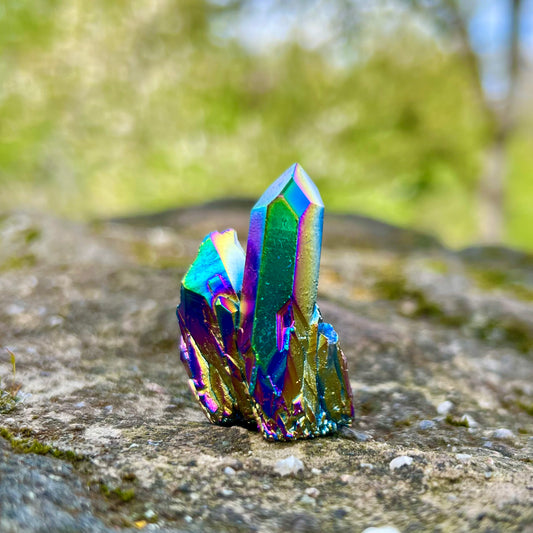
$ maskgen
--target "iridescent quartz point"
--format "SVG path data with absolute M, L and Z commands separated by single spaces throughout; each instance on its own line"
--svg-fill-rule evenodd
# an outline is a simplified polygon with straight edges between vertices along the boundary
M 323 321 L 316 303 L 324 208 L 319 191 L 300 165 L 294 164 L 271 185 L 252 209 L 246 259 L 233 230 L 208 235 L 201 245 L 198 255 L 182 282 L 181 301 L 177 311 L 182 336 L 181 357 L 188 371 L 192 389 L 210 420 L 222 424 L 242 423 L 256 425 L 266 439 L 287 440 L 328 434 L 353 421 L 353 406 L 345 356 L 338 345 L 338 337 L 332 326 Z

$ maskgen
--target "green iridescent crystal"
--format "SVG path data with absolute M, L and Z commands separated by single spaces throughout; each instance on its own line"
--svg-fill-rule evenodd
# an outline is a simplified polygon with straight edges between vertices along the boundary
M 324 323 L 316 303 L 324 207 L 317 188 L 299 165 L 293 165 L 269 187 L 253 208 L 245 260 L 233 230 L 210 234 L 204 241 L 197 257 L 182 283 L 182 297 L 178 317 L 182 333 L 181 354 L 191 379 L 192 388 L 209 418 L 216 423 L 253 423 L 268 439 L 283 440 L 327 434 L 352 421 L 353 409 L 345 357 L 338 346 L 338 337 L 331 325 Z

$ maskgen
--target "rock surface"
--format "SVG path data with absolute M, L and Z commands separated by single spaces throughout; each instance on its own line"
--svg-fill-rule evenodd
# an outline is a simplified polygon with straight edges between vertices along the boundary
M 247 202 L 220 202 L 214 205 L 86 226 L 34 214 L 12 213 L 0 218 L 0 531 L 137 531 L 248 532 L 287 531 L 356 532 L 389 524 L 399 531 L 533 531 L 533 257 L 500 248 L 472 248 L 459 253 L 448 251 L 433 238 L 359 217 L 327 216 L 318 302 L 326 320 L 335 325 L 348 360 L 357 416 L 352 428 L 336 436 L 292 443 L 268 443 L 257 433 L 242 428 L 210 426 L 192 398 L 177 350 L 178 331 L 174 313 L 180 280 L 206 232 L 234 226 L 245 243 Z M 306 468 L 283 478 L 274 470 L 277 462 L 292 455 L 299 458 Z M 405 455 L 413 461 L 391 471 L 390 461 Z

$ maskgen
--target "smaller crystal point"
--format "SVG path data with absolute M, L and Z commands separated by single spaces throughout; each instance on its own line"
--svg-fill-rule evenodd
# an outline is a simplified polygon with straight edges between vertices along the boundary
M 352 399 L 345 357 L 338 345 L 338 335 L 330 324 L 324 323 L 316 302 L 324 207 L 318 190 L 300 165 L 294 164 L 267 189 L 252 209 L 246 259 L 233 230 L 208 235 L 201 245 L 198 255 L 182 282 L 182 297 L 177 312 L 182 335 L 181 358 L 188 371 L 192 389 L 210 420 L 216 423 L 254 423 L 267 439 L 284 440 L 328 434 L 351 422 L 353 415 Z
M 200 247 L 198 255 L 182 282 L 181 293 L 181 303 L 177 310 L 178 319 L 182 335 L 181 344 L 181 358 L 188 371 L 192 390 L 199 401 L 210 420 L 216 423 L 230 423 L 248 419 L 251 415 L 247 389 L 242 378 L 242 360 L 235 345 L 236 331 L 236 324 L 239 314 L 239 294 L 241 289 L 244 264 L 244 252 L 238 241 L 235 230 L 227 230 L 221 233 L 213 232 L 207 236 Z

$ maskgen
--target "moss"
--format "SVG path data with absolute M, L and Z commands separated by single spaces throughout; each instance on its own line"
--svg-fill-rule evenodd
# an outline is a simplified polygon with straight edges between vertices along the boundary
M 24 240 L 26 244 L 30 244 L 40 238 L 42 233 L 40 229 L 35 227 L 32 227 L 27 229 L 24 233 Z
M 387 277 L 385 272 L 385 277 L 375 283 L 375 289 L 382 298 L 394 301 L 410 300 L 415 303 L 415 310 L 410 316 L 414 318 L 426 318 L 435 320 L 446 326 L 455 327 L 468 323 L 471 317 L 468 315 L 464 316 L 445 313 L 437 304 L 429 300 L 423 291 L 409 287 L 406 279 L 395 272 Z M 480 339 L 493 341 L 494 332 L 500 333 L 501 340 L 512 345 L 521 352 L 526 353 L 533 349 L 533 332 L 529 329 L 529 325 L 518 321 L 511 321 L 491 320 L 482 326 L 474 328 L 474 332 Z
M 100 492 L 105 496 L 109 498 L 114 498 L 119 500 L 122 502 L 128 502 L 132 500 L 135 496 L 135 488 L 124 488 L 118 487 L 112 488 L 102 482 L 100 484 Z
M 83 456 L 70 450 L 63 450 L 41 442 L 40 441 L 29 436 L 32 431 L 28 428 L 23 428 L 21 431 L 24 436 L 22 438 L 16 437 L 7 429 L 3 427 L 0 427 L 0 436 L 7 440 L 10 444 L 13 450 L 19 453 L 34 453 L 40 455 L 49 455 L 53 457 L 71 462 L 77 462 L 83 460 Z
M 469 273 L 476 284 L 479 288 L 487 291 L 502 290 L 509 293 L 516 298 L 529 302 L 533 301 L 533 288 L 526 286 L 514 277 L 514 273 L 507 271 L 473 268 L 469 268 Z
M 135 490 L 134 488 L 124 489 L 117 487 L 111 492 L 115 495 L 122 501 L 125 502 L 131 501 L 135 496 Z
M 3 262 L 0 266 L 0 271 L 18 270 L 19 269 L 31 267 L 36 265 L 37 261 L 35 254 L 23 254 L 21 255 L 17 255 L 10 257 Z
M 56 448 L 52 448 L 49 453 L 53 456 L 60 459 L 66 460 L 70 462 L 75 462 L 83 460 L 84 458 L 83 456 L 71 450 L 64 450 Z
M 389 300 L 400 300 L 409 296 L 410 291 L 407 290 L 407 286 L 405 278 L 398 276 L 394 276 L 381 279 L 375 283 L 374 287 L 380 296 Z
M 469 425 L 468 420 L 465 418 L 461 418 L 455 417 L 452 415 L 448 414 L 445 419 L 446 423 L 450 424 L 450 425 L 462 427 L 467 427 L 468 429 Z
M 6 414 L 15 409 L 17 402 L 16 398 L 11 394 L 3 390 L 0 390 L 0 414 Z
M 470 273 L 479 286 L 488 290 L 500 288 L 510 283 L 510 277 L 509 273 L 499 270 L 475 269 L 470 269 Z
M 131 472 L 126 472 L 121 475 L 122 480 L 127 481 L 136 481 L 137 477 L 135 473 Z
M 528 415 L 533 416 L 533 403 L 526 403 L 521 400 L 516 400 L 516 404 L 521 410 L 525 411 Z
M 434 258 L 432 258 L 425 261 L 425 266 L 431 270 L 438 273 L 442 274 L 446 274 L 449 272 L 450 268 L 448 264 L 444 261 Z
M 404 427 L 408 427 L 412 425 L 412 420 L 408 418 L 402 418 L 404 419 L 395 420 L 393 423 L 394 426 L 399 428 Z
M 422 291 L 408 286 L 406 279 L 401 276 L 397 275 L 392 277 L 383 279 L 377 282 L 374 287 L 378 294 L 383 298 L 394 301 L 405 300 L 413 301 L 416 305 L 415 310 L 412 315 L 413 318 L 424 317 L 438 319 L 448 325 L 457 325 L 460 321 L 459 317 L 445 315 L 441 308 L 435 303 L 430 301 Z
M 526 353 L 533 349 L 533 332 L 524 324 L 515 323 L 504 326 L 505 339 L 516 347 L 520 351 Z
M 533 331 L 530 330 L 528 324 L 523 324 L 517 321 L 507 322 L 491 320 L 481 327 L 475 329 L 479 338 L 486 340 L 490 340 L 494 332 L 498 332 L 502 336 L 502 341 L 511 344 L 518 350 L 524 353 L 527 353 L 531 350 L 533 350 Z

